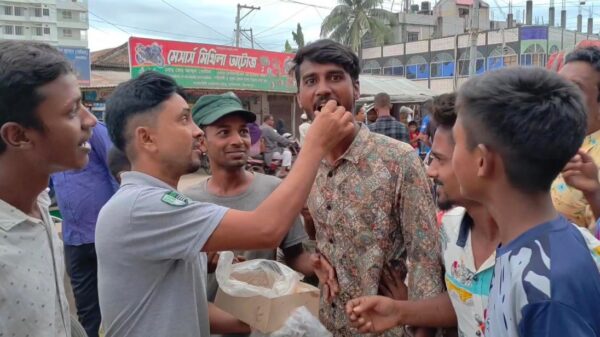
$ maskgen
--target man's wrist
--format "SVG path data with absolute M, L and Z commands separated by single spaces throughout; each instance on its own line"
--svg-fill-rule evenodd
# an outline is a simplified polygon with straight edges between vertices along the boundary
M 395 320 L 396 326 L 402 326 L 407 325 L 406 322 L 406 311 L 405 313 L 406 307 L 406 301 L 397 300 L 393 300 L 394 302 L 394 306 L 396 315 L 395 316 Z

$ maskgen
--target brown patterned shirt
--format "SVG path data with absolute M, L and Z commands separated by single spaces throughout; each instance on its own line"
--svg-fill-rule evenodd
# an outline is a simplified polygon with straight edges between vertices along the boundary
M 372 133 L 363 124 L 348 151 L 332 166 L 323 160 L 308 201 L 310 211 L 313 216 L 317 232 L 317 247 L 335 269 L 340 287 L 340 293 L 330 305 L 321 298 L 320 317 L 325 326 L 337 337 L 355 336 L 360 335 L 351 331 L 344 309 L 345 303 L 352 298 L 369 295 L 377 295 L 383 267 L 386 263 L 408 271 L 409 299 L 415 299 L 435 296 L 443 291 L 443 276 L 440 255 L 439 234 L 436 225 L 435 210 L 430 190 L 430 184 L 422 163 L 411 146 L 382 135 Z M 383 336 L 402 336 L 400 328 L 388 332 Z

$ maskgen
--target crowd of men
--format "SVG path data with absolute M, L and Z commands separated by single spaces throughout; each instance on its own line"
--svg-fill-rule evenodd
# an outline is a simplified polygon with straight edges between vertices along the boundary
M 211 303 L 218 286 L 212 274 L 220 251 L 232 250 L 241 259 L 278 259 L 307 277 L 316 276 L 321 290 L 319 321 L 336 337 L 360 336 L 371 332 L 384 336 L 434 336 L 442 327 L 461 336 L 600 336 L 600 242 L 593 236 L 600 213 L 600 183 L 596 162 L 600 161 L 600 50 L 592 47 L 572 51 L 558 74 L 539 68 L 507 68 L 472 78 L 455 93 L 443 94 L 425 105 L 420 135 L 416 123 L 394 119 L 389 94 L 376 95 L 373 109 L 352 114 L 360 94 L 360 60 L 349 48 L 330 40 L 319 40 L 297 50 L 291 74 L 297 83 L 297 101 L 307 122 L 301 129 L 302 148 L 293 164 L 272 117 L 266 115 L 260 128 L 269 156 L 281 159 L 289 172 L 284 180 L 245 170 L 254 145 L 256 118 L 233 93 L 201 96 L 190 109 L 183 91 L 171 77 L 151 70 L 118 86 L 106 103 L 105 125 L 84 108 L 73 70 L 60 52 L 45 43 L 0 41 L 0 336 L 71 336 L 71 320 L 63 282 L 66 264 L 75 295 L 78 317 L 89 336 L 97 336 L 101 325 L 105 337 L 248 335 L 253 329 Z M 182 192 L 176 189 L 181 176 L 198 171 L 202 156 L 209 157 L 212 175 Z M 59 240 L 49 213 L 50 201 L 46 192 L 51 177 L 63 219 L 63 241 Z M 431 147 L 425 163 L 420 156 L 423 147 Z M 306 241 L 315 240 L 314 253 Z

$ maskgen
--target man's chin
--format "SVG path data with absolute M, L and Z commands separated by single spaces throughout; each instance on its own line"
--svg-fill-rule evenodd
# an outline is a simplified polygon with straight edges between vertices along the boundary
M 225 164 L 224 166 L 233 169 L 237 169 L 246 167 L 247 161 L 245 160 L 240 160 L 238 161 L 232 161 Z

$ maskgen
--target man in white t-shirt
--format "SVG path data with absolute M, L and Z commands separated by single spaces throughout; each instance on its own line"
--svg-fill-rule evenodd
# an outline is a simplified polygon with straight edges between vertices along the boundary
M 309 128 L 310 128 L 310 122 L 306 113 L 303 113 L 301 116 L 302 124 L 299 125 L 299 141 L 301 146 L 302 146 L 304 142 L 304 138 L 305 138 Z

